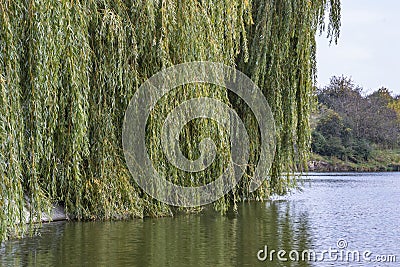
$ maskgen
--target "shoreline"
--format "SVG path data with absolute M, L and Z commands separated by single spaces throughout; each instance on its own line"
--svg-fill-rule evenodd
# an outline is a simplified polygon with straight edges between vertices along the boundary
M 311 172 L 400 172 L 400 154 L 398 151 L 390 150 L 384 150 L 382 151 L 377 151 L 369 160 L 365 161 L 360 161 L 356 162 L 348 160 L 342 160 L 335 157 L 324 157 L 320 155 L 316 154 L 312 154 L 308 163 L 308 171 Z
M 358 173 L 364 173 L 387 172 L 400 172 L 400 164 L 398 165 L 379 166 L 373 167 L 363 166 L 365 165 L 352 166 L 345 163 L 334 164 L 324 161 L 310 161 L 308 165 L 308 172 L 329 173 L 353 172 Z

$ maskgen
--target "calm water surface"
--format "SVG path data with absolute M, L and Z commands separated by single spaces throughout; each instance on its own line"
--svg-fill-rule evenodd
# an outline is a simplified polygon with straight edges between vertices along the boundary
M 199 215 L 181 215 L 170 218 L 149 219 L 120 222 L 55 223 L 44 225 L 39 236 L 3 243 L 0 248 L 0 266 L 400 266 L 400 173 L 383 173 L 379 174 L 333 174 L 325 175 L 313 174 L 305 178 L 302 192 L 295 192 L 287 196 L 262 203 L 253 202 L 241 204 L 237 213 L 230 213 L 224 217 L 209 210 Z M 273 250 L 285 250 L 288 261 L 280 261 L 274 253 L 272 260 L 260 261 L 256 254 L 267 246 L 268 254 Z M 397 263 L 365 262 L 362 257 L 365 252 L 372 261 L 392 255 L 396 256 Z M 302 260 L 301 252 L 313 250 L 317 253 L 318 261 Z M 319 261 L 322 257 L 322 251 L 331 249 L 338 251 L 330 261 L 329 255 L 324 254 L 325 261 Z M 354 261 L 357 256 L 344 256 L 350 251 L 358 251 L 361 256 L 360 262 Z M 299 261 L 295 260 L 296 256 L 295 251 L 299 251 Z M 294 259 L 290 261 L 289 252 Z M 266 254 L 261 252 L 261 257 Z

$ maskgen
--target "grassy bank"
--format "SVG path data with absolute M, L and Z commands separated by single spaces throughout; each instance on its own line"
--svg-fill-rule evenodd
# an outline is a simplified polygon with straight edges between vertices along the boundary
M 322 156 L 312 152 L 309 163 L 309 171 L 326 172 L 369 172 L 392 171 L 400 171 L 400 149 L 394 150 L 382 150 L 376 149 L 372 151 L 371 156 L 368 160 L 359 161 L 357 162 L 349 160 L 342 160 L 335 157 Z

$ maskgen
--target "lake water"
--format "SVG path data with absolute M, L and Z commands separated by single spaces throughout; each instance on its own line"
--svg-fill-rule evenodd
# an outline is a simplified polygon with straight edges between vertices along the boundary
M 313 174 L 305 178 L 302 191 L 261 203 L 254 202 L 240 204 L 237 213 L 231 212 L 225 216 L 209 211 L 195 215 L 181 215 L 170 218 L 147 219 L 118 222 L 61 222 L 44 225 L 40 231 L 40 236 L 5 242 L 0 247 L 0 266 L 249 266 L 400 266 L 400 173 L 378 173 L 376 174 Z M 393 260 L 397 263 L 387 263 Z

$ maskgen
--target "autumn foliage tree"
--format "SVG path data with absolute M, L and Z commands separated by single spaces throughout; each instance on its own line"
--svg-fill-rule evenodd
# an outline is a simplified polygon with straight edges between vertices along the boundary
M 317 97 L 320 104 L 319 114 L 320 118 L 313 133 L 313 142 L 312 147 L 314 152 L 328 156 L 335 156 L 344 160 L 351 159 L 355 161 L 359 159 L 367 160 L 371 152 L 371 145 L 375 145 L 382 148 L 395 148 L 399 147 L 400 127 L 398 114 L 396 111 L 398 97 L 392 96 L 389 90 L 385 88 L 381 88 L 371 94 L 363 95 L 363 91 L 361 87 L 355 85 L 351 79 L 344 77 L 333 77 L 329 85 L 317 91 Z

